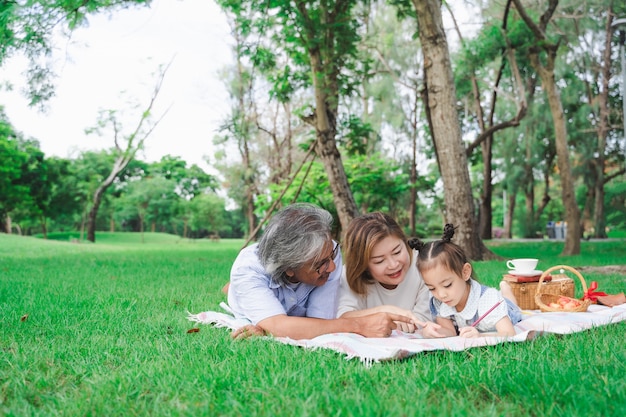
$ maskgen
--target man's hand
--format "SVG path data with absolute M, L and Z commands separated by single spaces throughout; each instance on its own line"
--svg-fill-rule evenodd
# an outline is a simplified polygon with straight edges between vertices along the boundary
M 256 336 L 264 336 L 267 334 L 264 329 L 258 326 L 252 324 L 247 325 L 235 330 L 230 334 L 233 339 L 243 339 Z

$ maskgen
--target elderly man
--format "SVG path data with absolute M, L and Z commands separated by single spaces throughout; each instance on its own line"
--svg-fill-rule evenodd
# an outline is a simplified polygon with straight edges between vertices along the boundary
M 368 337 L 388 337 L 396 326 L 395 321 L 410 323 L 410 318 L 392 313 L 379 313 L 353 318 L 336 318 L 337 297 L 342 266 L 342 259 L 338 244 L 331 237 L 332 216 L 325 210 L 309 204 L 294 204 L 282 209 L 272 218 L 259 242 L 242 250 L 233 264 L 228 291 L 228 302 L 236 317 L 249 319 L 252 324 L 235 330 L 232 335 L 234 339 L 267 333 L 274 336 L 298 339 L 309 339 L 323 334 L 339 332 L 352 332 Z

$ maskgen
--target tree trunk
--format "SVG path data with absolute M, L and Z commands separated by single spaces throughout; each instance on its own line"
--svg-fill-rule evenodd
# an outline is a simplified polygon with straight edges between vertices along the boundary
M 526 12 L 520 0 L 512 0 L 519 14 L 535 36 L 536 45 L 529 49 L 529 58 L 531 65 L 538 74 L 541 80 L 542 88 L 546 95 L 553 120 L 557 160 L 557 165 L 560 172 L 563 204 L 566 212 L 565 217 L 567 228 L 567 234 L 565 238 L 565 245 L 561 255 L 575 255 L 580 253 L 580 215 L 575 197 L 575 193 L 569 159 L 569 155 L 565 117 L 559 93 L 554 76 L 554 68 L 559 44 L 552 44 L 546 36 L 545 31 L 558 4 L 558 0 L 549 0 L 545 11 L 540 18 L 540 27 L 535 23 Z M 545 53 L 545 57 L 539 57 L 541 52 Z
M 92 206 L 88 214 L 87 219 L 87 240 L 95 243 L 95 236 L 96 220 L 103 193 L 109 187 L 113 180 L 108 183 L 107 179 L 99 186 L 94 193 L 93 202 Z
M 417 127 L 417 113 L 414 113 L 412 123 L 413 127 L 412 142 L 412 160 L 410 178 L 410 185 L 409 218 L 409 228 L 411 236 L 415 236 L 416 234 L 417 187 Z
M 493 192 L 492 179 L 492 156 L 493 136 L 491 134 L 485 141 L 481 143 L 481 148 L 483 160 L 483 187 L 481 195 L 480 208 L 480 221 L 479 226 L 482 239 L 491 239 L 493 235 L 492 224 L 493 220 L 492 205 Z
M 351 220 L 359 214 L 357 206 L 348 183 L 341 157 L 335 141 L 336 129 L 338 91 L 336 82 L 333 82 L 331 73 L 323 68 L 321 57 L 318 50 L 309 50 L 313 75 L 315 95 L 315 113 L 314 117 L 317 141 L 315 149 L 317 154 L 322 162 L 329 180 L 335 206 L 342 230 L 346 230 Z
M 42 214 L 40 219 L 41 223 L 42 229 L 42 234 L 44 239 L 47 239 L 47 221 L 45 216 L 43 215 Z
M 551 152 L 551 154 L 546 156 L 545 161 L 546 167 L 544 171 L 544 191 L 543 196 L 539 205 L 535 213 L 535 221 L 538 221 L 541 215 L 547 206 L 551 199 L 549 193 L 551 180 L 550 173 L 552 171 L 552 167 L 554 156 Z
M 609 129 L 609 122 L 610 112 L 608 106 L 609 87 L 611 75 L 611 42 L 613 34 L 613 8 L 611 3 L 609 10 L 606 28 L 605 50 L 603 52 L 603 64 L 601 70 L 602 78 L 601 89 L 599 92 L 599 118 L 596 129 L 598 138 L 597 151 L 597 157 L 595 161 L 595 166 L 596 172 L 594 212 L 594 231 L 593 236 L 597 238 L 607 238 L 606 229 L 606 223 L 604 209 L 604 200 L 605 192 L 604 190 L 606 141 Z M 626 88 L 622 85 L 622 89 Z
M 542 82 L 542 87 L 547 96 L 551 113 L 553 118 L 557 159 L 557 164 L 561 180 L 562 195 L 562 199 L 565 210 L 565 219 L 567 226 L 567 234 L 565 238 L 565 245 L 561 255 L 573 255 L 580 254 L 580 218 L 579 209 L 576 202 L 575 193 L 569 159 L 569 152 L 568 148 L 566 123 L 559 92 L 555 82 L 554 73 L 550 64 L 547 68 L 542 65 L 537 54 L 531 54 L 531 63 L 539 75 Z M 553 62 L 554 57 L 548 59 Z
M 513 218 L 515 210 L 516 204 L 516 192 L 510 191 L 506 197 L 508 200 L 508 207 L 505 213 L 504 226 L 504 237 L 511 239 L 512 237 L 512 228 Z
M 337 213 L 342 230 L 345 231 L 353 218 L 360 215 L 347 180 L 340 154 L 336 146 L 333 129 L 332 134 L 331 131 L 317 130 L 317 153 L 324 166 L 326 173 L 328 177 Z
M 454 224 L 458 229 L 455 240 L 464 250 L 470 259 L 479 260 L 496 257 L 484 245 L 480 237 L 474 214 L 474 208 L 467 159 L 462 141 L 455 102 L 456 97 L 447 40 L 444 32 L 439 0 L 412 0 L 416 11 L 420 39 L 424 56 L 425 78 L 428 99 L 427 107 L 432 123 L 432 132 L 437 154 L 437 158 L 444 186 L 446 222 Z
M 144 218 L 145 216 L 140 214 L 139 216 L 140 222 L 140 227 L 141 243 L 144 243 Z

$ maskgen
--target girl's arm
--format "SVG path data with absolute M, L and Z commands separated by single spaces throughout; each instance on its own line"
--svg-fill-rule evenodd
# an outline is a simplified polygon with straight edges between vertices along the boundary
M 498 336 L 502 337 L 515 336 L 516 333 L 513 324 L 508 316 L 504 316 L 495 325 L 497 332 L 481 333 L 474 327 L 469 326 L 461 328 L 459 335 L 463 337 L 469 338 L 474 337 Z
M 508 316 L 505 316 L 496 323 L 497 336 L 515 336 L 516 332 L 513 324 Z

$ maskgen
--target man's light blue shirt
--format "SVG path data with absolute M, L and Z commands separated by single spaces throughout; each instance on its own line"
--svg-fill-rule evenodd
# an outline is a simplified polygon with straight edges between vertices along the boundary
M 342 256 L 339 250 L 334 260 L 335 270 L 331 273 L 327 282 L 321 286 L 314 286 L 302 283 L 294 284 L 287 284 L 274 282 L 261 264 L 257 254 L 257 243 L 243 249 L 239 254 L 234 262 L 231 270 L 230 283 L 228 294 L 228 303 L 237 318 L 246 318 L 256 325 L 261 321 L 272 316 L 281 315 L 330 319 L 336 318 L 338 292 L 342 265 Z

